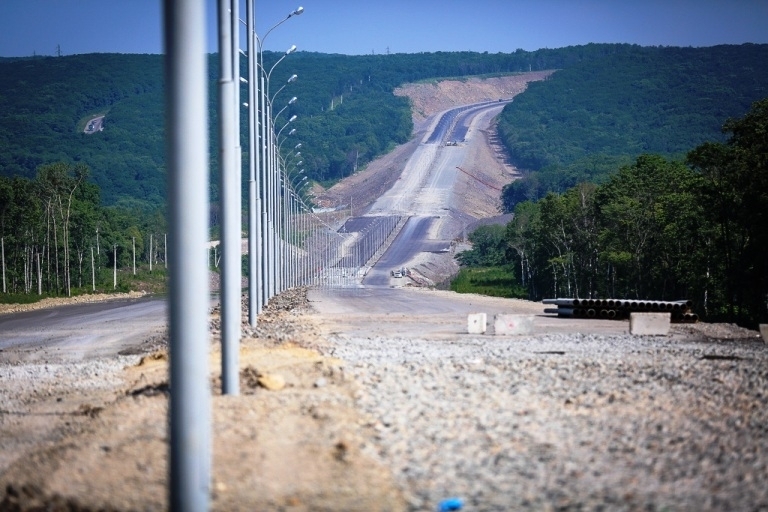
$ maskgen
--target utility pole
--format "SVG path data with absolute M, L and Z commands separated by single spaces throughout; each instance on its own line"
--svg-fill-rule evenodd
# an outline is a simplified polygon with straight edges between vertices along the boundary
M 209 510 L 211 476 L 211 396 L 208 362 L 210 339 L 208 322 L 209 296 L 208 269 L 203 251 L 208 237 L 209 174 L 208 169 L 208 69 L 206 43 L 206 0 L 164 0 L 164 61 L 166 120 L 166 160 L 168 168 L 168 198 L 170 241 L 174 264 L 170 266 L 169 327 L 170 340 L 169 457 L 169 511 L 201 512 Z
M 153 240 L 153 235 L 151 232 L 150 237 L 149 258 L 149 269 L 150 275 L 152 272 L 152 268 Z
M 241 224 L 241 182 L 237 141 L 239 137 L 237 88 L 239 84 L 239 72 L 235 63 L 239 61 L 238 51 L 234 51 L 238 37 L 238 0 L 218 0 L 219 52 L 219 81 L 218 88 L 219 98 L 218 111 L 219 115 L 220 187 L 222 208 L 222 249 L 221 296 L 222 394 L 239 395 L 239 351 L 241 315 Z
M 113 289 L 116 289 L 116 266 L 117 261 L 116 254 L 116 244 L 114 244 L 113 249 Z
M 2 269 L 3 289 L 3 293 L 7 293 L 6 284 L 5 260 L 4 257 L 4 238 L 0 238 L 0 245 L 2 248 Z

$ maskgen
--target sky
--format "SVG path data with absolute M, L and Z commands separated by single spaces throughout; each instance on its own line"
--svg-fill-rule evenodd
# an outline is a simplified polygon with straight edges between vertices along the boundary
M 768 0 L 304 0 L 255 0 L 257 35 L 261 36 L 301 5 L 305 12 L 287 20 L 264 39 L 264 50 L 284 51 L 295 44 L 299 51 L 347 54 L 351 55 L 448 51 L 509 52 L 595 43 L 631 43 L 646 46 L 710 46 L 719 44 L 768 43 Z M 163 3 L 159 0 L 0 0 L 0 57 L 95 53 L 162 53 L 161 20 Z M 207 35 L 208 52 L 217 52 L 216 0 L 206 0 L 209 27 Z M 240 18 L 245 20 L 245 0 L 240 0 Z M 246 48 L 245 29 L 241 33 L 242 49 Z

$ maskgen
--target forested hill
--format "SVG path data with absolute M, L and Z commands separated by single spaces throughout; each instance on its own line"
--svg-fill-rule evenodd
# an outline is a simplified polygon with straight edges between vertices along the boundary
M 0 175 L 32 178 L 40 165 L 54 162 L 83 163 L 90 167 L 92 179 L 98 184 L 106 205 L 128 199 L 160 204 L 165 196 L 163 130 L 162 55 L 89 54 L 72 56 L 0 59 Z M 295 143 L 302 142 L 302 156 L 308 176 L 327 184 L 339 179 L 411 136 L 412 125 L 407 100 L 392 95 L 393 88 L 407 82 L 430 78 L 515 72 L 567 67 L 586 58 L 594 59 L 629 47 L 625 45 L 593 45 L 587 49 L 583 47 L 495 54 L 465 52 L 352 56 L 299 52 L 289 55 L 272 71 L 270 93 L 277 113 L 295 95 L 298 99 L 277 119 L 277 125 L 297 114 Z M 216 101 L 218 70 L 217 54 L 209 57 L 211 140 L 212 198 L 217 199 Z M 82 133 L 90 117 L 106 113 L 105 130 L 91 135 Z M 283 54 L 265 51 L 263 64 L 268 71 Z M 245 109 L 241 110 L 243 131 L 242 147 L 247 148 Z M 248 75 L 245 57 L 241 59 L 241 75 Z M 299 80 L 286 85 L 287 78 L 296 73 Z M 242 99 L 246 98 L 246 87 L 242 87 Z
M 92 169 L 91 175 L 102 191 L 102 195 L 109 204 L 122 197 L 132 197 L 159 204 L 165 197 L 163 126 L 163 88 L 162 55 L 91 54 L 66 57 L 44 57 L 0 60 L 0 175 L 33 178 L 39 166 L 56 162 L 84 164 Z M 109 128 L 92 136 L 83 133 L 89 118 L 101 114 L 107 114 L 105 125 Z
M 633 48 L 629 51 L 609 55 L 598 61 L 583 61 L 557 72 L 545 83 L 532 83 L 526 93 L 505 108 L 499 123 L 501 136 L 517 166 L 528 171 L 526 178 L 506 187 L 504 194 L 505 210 L 511 211 L 515 204 L 524 200 L 541 198 L 549 191 L 561 192 L 583 181 L 601 182 L 621 164 L 633 161 L 639 154 L 650 153 L 678 158 L 705 141 L 725 140 L 720 128 L 727 119 L 743 116 L 753 103 L 768 96 L 768 45 L 745 44 L 738 46 L 719 46 L 707 48 Z
M 623 132 L 635 126 L 638 132 L 669 126 L 669 113 L 689 119 L 711 119 L 713 123 L 682 123 L 678 140 L 714 140 L 725 117 L 742 115 L 750 101 L 765 93 L 766 44 L 694 49 L 649 48 L 620 44 L 592 44 L 583 46 L 497 54 L 462 52 L 352 56 L 297 52 L 286 57 L 272 72 L 270 89 L 276 113 L 295 95 L 299 100 L 286 107 L 276 122 L 278 129 L 295 113 L 297 133 L 282 146 L 284 150 L 302 142 L 302 166 L 309 177 L 329 185 L 410 137 L 412 125 L 407 99 L 391 94 L 394 88 L 404 83 L 428 79 L 513 73 L 532 70 L 561 69 L 552 78 L 518 97 L 507 115 L 523 115 L 522 124 L 539 131 L 579 110 L 593 113 L 583 102 L 601 105 L 606 102 L 593 97 L 606 84 L 656 93 L 623 95 L 637 100 L 627 104 L 626 112 L 612 108 L 582 117 L 583 134 L 606 129 L 590 122 L 614 123 Z M 0 59 L 0 175 L 32 178 L 40 165 L 56 162 L 81 163 L 90 167 L 92 180 L 99 186 L 104 204 L 126 201 L 162 204 L 165 196 L 164 129 L 162 55 L 91 54 L 74 56 Z M 217 199 L 216 99 L 218 68 L 217 55 L 209 56 L 211 140 L 212 198 Z M 659 105 L 671 83 L 669 75 L 678 76 L 686 66 L 693 66 L 684 74 L 690 82 L 688 102 Z M 526 149 L 543 142 L 548 155 L 561 153 L 553 162 L 564 163 L 582 144 L 546 137 L 538 142 L 525 140 Z M 89 119 L 105 113 L 104 130 L 88 136 L 82 132 Z M 557 108 L 544 114 L 526 98 L 537 95 L 552 99 Z M 701 77 L 708 77 L 711 102 L 699 96 Z M 265 68 L 269 70 L 283 53 L 265 52 Z M 247 148 L 246 110 L 242 109 L 242 147 Z M 668 54 L 685 55 L 676 67 L 669 62 Z M 626 153 L 631 154 L 640 146 L 628 143 Z M 241 59 L 241 75 L 246 75 L 246 58 Z M 703 74 L 699 62 L 709 63 L 709 71 Z M 296 73 L 299 79 L 286 85 L 287 78 Z M 650 113 L 655 113 L 656 123 L 646 123 Z M 650 141 L 669 137 L 646 134 Z M 567 95 L 562 94 L 562 82 L 569 83 Z M 727 83 L 754 85 L 735 89 Z M 648 79 L 624 80 L 624 74 Z M 650 143 L 646 151 L 663 151 Z M 516 155 L 527 155 L 518 143 Z M 246 101 L 245 85 L 241 97 Z

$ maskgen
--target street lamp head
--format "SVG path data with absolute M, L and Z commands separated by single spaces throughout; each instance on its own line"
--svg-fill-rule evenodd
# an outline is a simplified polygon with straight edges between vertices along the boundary
M 301 6 L 300 6 L 290 15 L 300 15 L 304 12 L 304 8 Z
M 296 120 L 297 116 L 298 115 L 293 115 L 288 121 L 288 122 L 292 122 Z
M 295 134 L 296 130 L 296 128 L 294 128 L 289 131 L 288 135 L 292 135 Z
M 296 45 L 292 45 L 286 52 L 285 55 L 291 54 L 291 53 L 295 52 L 297 48 Z
M 250 105 L 246 102 L 243 102 L 242 105 L 246 108 L 250 107 L 248 106 Z
M 299 149 L 302 145 L 302 143 L 299 143 L 295 145 L 294 149 Z
M 248 83 L 248 80 L 243 77 L 239 77 L 240 82 L 243 83 Z
M 289 83 L 293 82 L 298 79 L 297 74 L 293 74 L 287 81 Z
M 296 102 L 297 100 L 297 96 L 296 98 L 295 96 L 291 98 L 288 103 L 290 105 Z

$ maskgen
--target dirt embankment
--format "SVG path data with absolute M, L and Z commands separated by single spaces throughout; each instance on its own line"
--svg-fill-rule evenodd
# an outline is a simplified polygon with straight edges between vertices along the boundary
M 408 159 L 418 144 L 429 120 L 438 113 L 451 108 L 469 104 L 502 99 L 510 99 L 524 91 L 530 82 L 545 79 L 555 71 L 540 71 L 486 79 L 470 78 L 463 80 L 448 80 L 437 82 L 407 84 L 393 91 L 396 95 L 408 97 L 411 101 L 414 126 L 414 138 L 386 155 L 368 164 L 365 169 L 343 180 L 325 191 L 316 186 L 313 190 L 315 203 L 321 207 L 328 208 L 351 207 L 353 215 L 360 214 L 398 179 Z M 496 137 L 494 125 L 485 135 L 490 146 L 488 163 L 493 160 L 505 169 L 507 175 L 513 174 L 514 170 L 505 160 L 505 153 Z
M 412 103 L 414 125 L 419 126 L 424 120 L 437 113 L 455 107 L 468 104 L 501 99 L 510 99 L 519 94 L 524 92 L 530 82 L 543 80 L 550 76 L 554 71 L 548 70 L 485 79 L 479 78 L 469 78 L 465 80 L 448 80 L 436 82 L 407 84 L 394 90 L 395 95 L 408 97 Z

